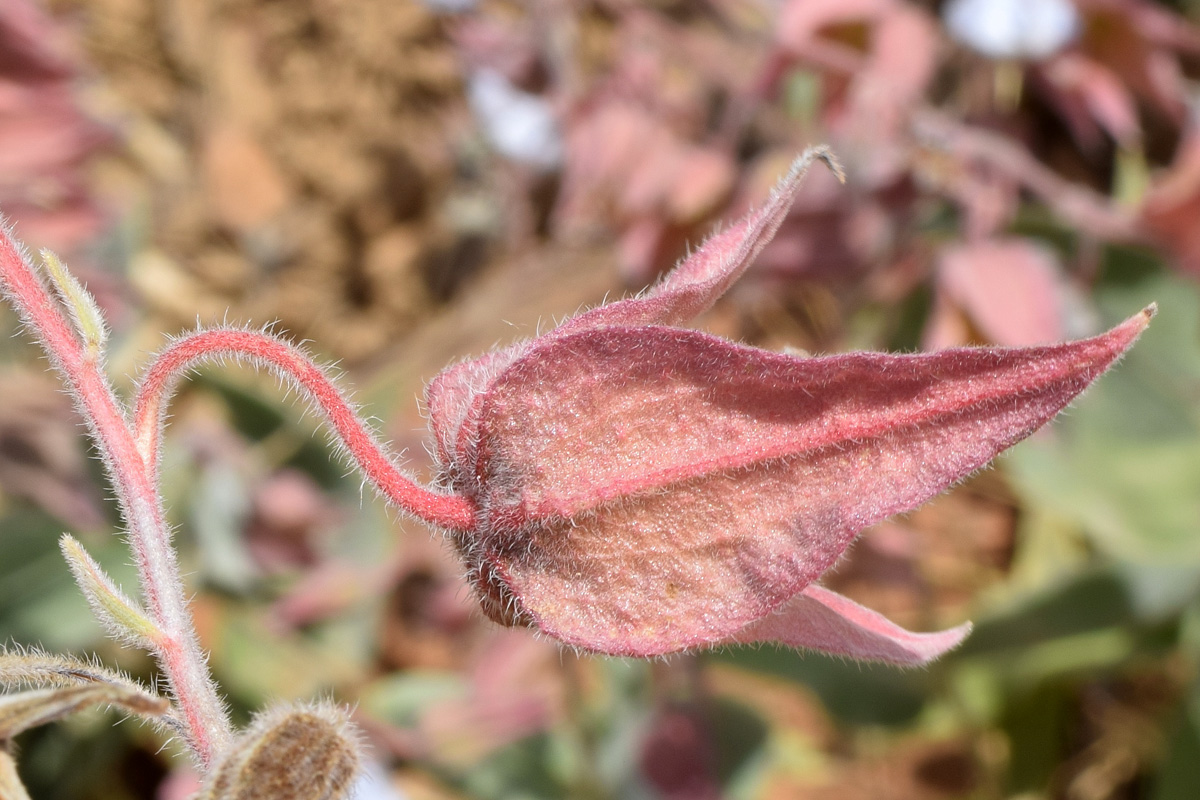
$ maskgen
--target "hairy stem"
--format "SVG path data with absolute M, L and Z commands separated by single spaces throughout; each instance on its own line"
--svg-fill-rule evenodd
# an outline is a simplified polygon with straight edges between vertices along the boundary
M 0 283 L 26 325 L 37 336 L 55 366 L 60 370 L 86 421 L 113 484 L 129 534 L 149 615 L 163 635 L 155 644 L 155 654 L 168 681 L 185 728 L 185 741 L 200 763 L 207 767 L 232 737 L 230 724 L 195 636 L 195 630 L 154 480 L 139 452 L 126 417 L 100 367 L 97 354 L 89 351 L 7 227 L 0 231 Z
M 246 357 L 266 366 L 301 390 L 324 415 L 351 458 L 380 493 L 403 510 L 432 525 L 451 530 L 468 530 L 473 526 L 476 508 L 467 498 L 423 487 L 393 463 L 370 430 L 364 426 L 355 410 L 324 372 L 296 347 L 262 332 L 225 329 L 198 331 L 174 342 L 158 356 L 144 376 L 136 396 L 134 420 L 138 448 L 152 475 L 156 470 L 165 407 L 180 376 L 200 362 L 229 356 Z

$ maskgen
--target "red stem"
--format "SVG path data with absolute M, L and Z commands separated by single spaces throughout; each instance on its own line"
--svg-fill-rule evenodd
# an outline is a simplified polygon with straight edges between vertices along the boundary
M 156 652 L 186 726 L 185 740 L 204 767 L 210 764 L 232 736 L 224 706 L 216 692 L 194 634 L 194 625 L 183 592 L 183 585 L 155 485 L 140 455 L 127 420 L 96 360 L 89 358 L 81 341 L 48 289 L 5 227 L 0 232 L 0 277 L 5 291 L 28 327 L 37 335 L 54 365 L 61 371 L 88 425 L 112 481 L 129 533 L 149 614 L 162 633 Z
M 266 365 L 304 390 L 315 405 L 323 411 L 338 438 L 369 480 L 383 496 L 404 510 L 426 522 L 445 529 L 468 530 L 474 526 L 476 509 L 472 502 L 460 496 L 424 488 L 392 463 L 377 440 L 361 421 L 352 406 L 320 368 L 294 346 L 261 332 L 225 329 L 196 332 L 174 342 L 157 357 L 143 378 L 136 398 L 134 423 L 140 452 L 152 474 L 156 471 L 164 408 L 178 377 L 201 361 L 231 355 L 246 356 Z

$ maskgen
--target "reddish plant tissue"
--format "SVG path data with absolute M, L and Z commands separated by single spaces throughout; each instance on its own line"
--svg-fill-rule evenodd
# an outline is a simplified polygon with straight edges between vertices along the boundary
M 155 489 L 164 406 L 177 379 L 199 361 L 232 355 L 249 357 L 305 390 L 369 481 L 400 509 L 450 532 L 488 616 L 502 624 L 532 626 L 582 651 L 650 657 L 700 647 L 768 641 L 901 665 L 924 664 L 961 642 L 969 625 L 933 633 L 911 633 L 817 584 L 864 527 L 921 504 L 1045 424 L 1117 359 L 1147 325 L 1153 306 L 1099 337 L 1064 344 L 1021 348 L 953 349 L 918 355 L 858 353 L 812 358 L 767 352 L 680 327 L 713 304 L 749 266 L 785 220 L 807 165 L 820 158 L 841 174 L 828 152 L 818 147 L 801 156 L 764 206 L 710 239 L 647 293 L 582 313 L 539 337 L 448 368 L 431 383 L 426 397 L 442 481 L 437 490 L 422 486 L 398 469 L 323 371 L 292 346 L 261 331 L 200 330 L 173 342 L 152 362 L 138 388 L 131 429 L 99 370 L 103 323 L 65 273 L 51 276 L 75 328 L 12 240 L 0 240 L 0 266 L 8 295 L 60 365 L 93 425 L 124 499 L 152 617 L 171 623 L 161 656 L 206 764 L 229 732 L 199 656 L 170 648 L 193 639 L 178 581 Z
M 201 360 L 248 357 L 294 384 L 324 413 L 337 440 L 379 492 L 406 512 L 451 533 L 488 616 L 503 624 L 533 626 L 577 649 L 617 655 L 654 656 L 710 645 L 767 642 L 904 665 L 924 664 L 961 642 L 970 625 L 935 633 L 913 633 L 816 584 L 864 527 L 924 502 L 1046 423 L 1116 360 L 1146 327 L 1154 306 L 1098 337 L 1066 344 L 1023 348 L 951 349 L 920 355 L 865 353 L 809 358 L 762 351 L 678 327 L 708 308 L 745 270 L 779 228 L 810 162 L 821 159 L 842 176 L 830 153 L 819 147 L 803 154 L 763 207 L 712 238 L 647 293 L 580 314 L 538 338 L 451 367 L 433 381 L 426 396 L 443 485 L 427 488 L 399 469 L 324 371 L 293 346 L 264 332 L 225 329 L 201 330 L 176 340 L 154 359 L 139 384 L 130 415 L 103 372 L 107 327 L 92 297 L 53 254 L 43 250 L 40 270 L 0 223 L 0 287 L 58 368 L 88 423 L 119 500 L 141 580 L 142 600 L 126 597 L 72 538 L 62 548 L 86 597 L 113 637 L 153 651 L 173 694 L 167 719 L 212 781 L 212 797 L 249 797 L 266 785 L 252 769 L 244 792 L 226 781 L 234 755 L 281 742 L 313 763 L 336 766 L 347 781 L 312 788 L 323 796 L 345 796 L 357 757 L 353 737 L 328 724 L 297 751 L 294 733 L 317 716 L 279 712 L 238 739 L 199 646 L 158 490 L 159 443 L 168 399 L 177 380 Z M 0 663 L 0 686 L 21 685 L 24 673 Z
M 1117 359 L 1147 325 L 1153 306 L 1096 338 L 1058 345 L 1026 348 L 954 349 L 915 355 L 859 353 L 813 358 L 770 353 L 678 327 L 709 307 L 744 271 L 782 223 L 808 162 L 827 153 L 812 150 L 799 159 L 764 206 L 712 238 L 647 293 L 589 311 L 532 340 L 450 367 L 431 383 L 426 397 L 444 484 L 475 507 L 473 524 L 452 532 L 488 616 L 503 624 L 527 624 L 582 650 L 629 656 L 654 656 L 697 647 L 766 641 L 904 665 L 924 664 L 959 644 L 970 625 L 935 633 L 912 633 L 816 583 L 865 527 L 928 500 L 1045 424 Z

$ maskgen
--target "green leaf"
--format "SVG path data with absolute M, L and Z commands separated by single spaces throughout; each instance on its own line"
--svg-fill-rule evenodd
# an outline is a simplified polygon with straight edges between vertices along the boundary
M 1140 341 L 1113 371 L 1098 382 L 1074 408 L 1046 432 L 1015 448 L 1005 464 L 1024 499 L 1075 522 L 1101 550 L 1128 563 L 1186 566 L 1200 570 L 1200 536 L 1196 535 L 1200 512 L 1200 364 L 1200 293 L 1193 285 L 1172 277 L 1158 277 L 1106 288 L 1097 297 L 1104 316 L 1115 318 L 1156 298 L 1161 311 Z
M 1200 682 L 1195 682 L 1192 687 L 1190 694 L 1185 700 L 1175 721 L 1174 729 L 1168 744 L 1166 758 L 1156 778 L 1152 798 L 1156 800 L 1192 800 L 1200 795 L 1200 759 L 1196 758 L 1200 750 Z
M 60 540 L 60 546 L 79 587 L 97 616 L 115 638 L 149 650 L 154 650 L 162 635 L 140 606 L 125 595 L 76 539 L 65 533 Z
M 890 666 L 873 664 L 850 664 L 840 659 L 822 654 L 764 647 L 756 650 L 744 649 L 715 653 L 708 657 L 735 664 L 740 668 L 784 677 L 803 685 L 818 695 L 827 710 L 846 723 L 897 725 L 912 721 L 922 709 L 929 693 L 939 680 L 940 665 L 935 664 L 929 670 L 901 672 Z
M 464 698 L 470 690 L 465 681 L 456 675 L 438 672 L 409 671 L 390 675 L 374 682 L 364 689 L 360 697 L 360 704 L 366 712 L 378 719 L 399 727 L 409 727 L 417 724 L 422 712 L 431 705 L 448 700 Z

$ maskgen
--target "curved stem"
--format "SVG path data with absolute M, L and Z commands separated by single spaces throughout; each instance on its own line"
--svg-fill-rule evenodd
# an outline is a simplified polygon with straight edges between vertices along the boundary
M 472 502 L 460 496 L 423 487 L 393 463 L 375 436 L 360 420 L 353 407 L 321 369 L 296 347 L 263 332 L 226 329 L 195 332 L 174 342 L 158 355 L 142 379 L 136 397 L 134 418 L 137 446 L 151 474 L 156 474 L 165 407 L 180 376 L 200 362 L 222 358 L 230 355 L 246 357 L 269 368 L 304 392 L 311 404 L 322 412 L 351 457 L 368 479 L 383 496 L 417 518 L 444 529 L 467 530 L 474 526 L 476 508 Z
M 89 352 L 21 248 L 16 244 L 6 227 L 0 230 L 0 284 L 30 330 L 37 336 L 54 365 L 60 370 L 86 422 L 112 482 L 123 516 L 129 527 L 129 539 L 136 560 L 148 613 L 162 635 L 154 640 L 156 656 L 169 683 L 185 728 L 184 739 L 202 766 L 208 766 L 233 737 L 223 701 L 218 696 L 195 635 L 195 630 L 154 480 L 138 450 L 127 419 L 102 370 L 97 352 Z

